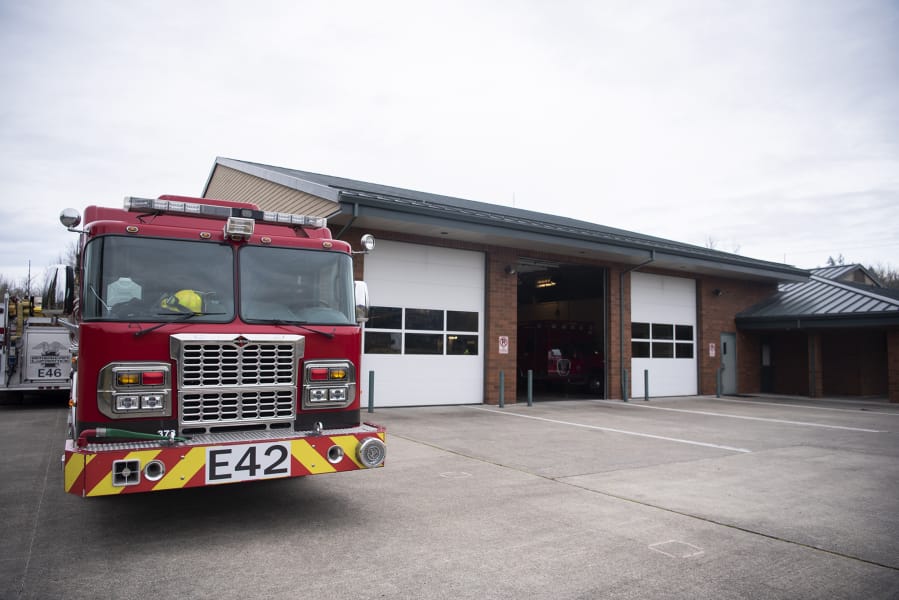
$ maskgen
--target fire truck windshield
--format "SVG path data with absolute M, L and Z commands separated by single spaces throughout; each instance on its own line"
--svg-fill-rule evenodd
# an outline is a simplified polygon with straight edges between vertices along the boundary
M 105 236 L 91 241 L 85 248 L 82 314 L 85 320 L 142 321 L 170 321 L 194 314 L 194 320 L 206 322 L 230 322 L 234 317 L 233 251 L 230 245 L 179 240 L 131 237 Z
M 90 241 L 85 250 L 82 314 L 85 320 L 164 322 L 188 319 L 192 322 L 233 322 L 238 298 L 240 319 L 249 323 L 283 323 L 341 325 L 354 324 L 354 302 L 351 257 L 345 253 L 282 247 L 243 246 L 236 250 L 229 244 L 182 240 L 116 236 L 106 236 Z M 239 284 L 234 283 L 236 259 Z
M 286 322 L 331 325 L 354 324 L 354 303 L 352 273 L 352 261 L 349 255 L 339 252 L 273 247 L 245 246 L 240 249 L 238 258 L 240 289 L 240 317 L 246 322 Z

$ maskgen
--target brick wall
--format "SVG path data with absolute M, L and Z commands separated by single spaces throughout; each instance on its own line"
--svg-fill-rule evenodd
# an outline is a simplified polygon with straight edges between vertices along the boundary
M 697 340 L 697 352 L 699 361 L 699 393 L 709 395 L 717 392 L 717 372 L 720 365 L 720 333 L 737 333 L 737 393 L 757 393 L 760 388 L 761 342 L 758 333 L 738 332 L 734 318 L 736 314 L 766 299 L 776 292 L 776 283 L 765 283 L 699 276 L 696 289 L 699 330 Z M 714 344 L 716 350 L 714 358 L 709 356 L 709 344 Z
M 609 270 L 608 312 L 608 329 L 607 333 L 609 342 L 608 355 L 605 361 L 605 367 L 607 371 L 608 398 L 622 399 L 622 365 L 629 369 L 631 358 L 630 303 L 630 277 L 624 276 L 624 286 L 620 286 L 622 267 L 611 266 Z M 622 307 L 620 299 L 622 288 L 624 292 L 624 302 Z M 623 315 L 624 320 L 623 337 L 622 336 L 621 319 Z M 623 357 L 621 344 L 622 338 L 624 343 L 623 348 Z
M 517 393 L 517 275 L 506 273 L 506 267 L 517 263 L 517 252 L 510 249 L 495 249 L 488 254 L 486 271 L 487 285 L 486 313 L 485 317 L 486 327 L 484 345 L 485 361 L 485 403 L 490 404 L 498 404 L 500 399 L 500 371 L 504 377 L 504 402 L 515 403 Z M 499 336 L 506 336 L 510 339 L 508 354 L 499 354 Z

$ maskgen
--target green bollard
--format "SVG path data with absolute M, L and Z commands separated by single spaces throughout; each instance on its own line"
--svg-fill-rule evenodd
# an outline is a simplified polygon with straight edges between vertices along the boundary
M 529 369 L 527 373 L 527 403 L 529 407 L 533 407 L 533 370 Z

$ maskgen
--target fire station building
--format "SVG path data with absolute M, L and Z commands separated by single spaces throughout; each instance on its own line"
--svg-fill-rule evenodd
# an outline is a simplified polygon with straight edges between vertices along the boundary
M 877 397 L 899 403 L 899 293 L 881 288 L 861 266 L 809 271 L 576 220 L 502 206 L 226 158 L 217 158 L 206 183 L 203 197 L 256 202 L 265 210 L 327 216 L 334 237 L 357 245 L 362 233 L 374 233 L 378 243 L 373 253 L 356 256 L 356 278 L 367 281 L 373 308 L 365 327 L 361 384 L 367 389 L 368 373 L 374 371 L 376 407 L 521 402 L 527 393 L 612 398 L 771 393 L 795 395 Z

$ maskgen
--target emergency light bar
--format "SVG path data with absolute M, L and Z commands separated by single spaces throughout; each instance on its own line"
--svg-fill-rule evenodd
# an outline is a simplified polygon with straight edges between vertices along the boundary
M 125 210 L 138 212 L 153 213 L 186 214 L 222 219 L 238 218 L 270 223 L 317 228 L 327 228 L 327 219 L 323 217 L 255 210 L 247 208 L 223 206 L 180 201 L 130 197 L 126 197 L 124 201 Z

